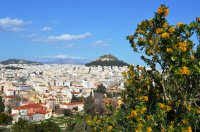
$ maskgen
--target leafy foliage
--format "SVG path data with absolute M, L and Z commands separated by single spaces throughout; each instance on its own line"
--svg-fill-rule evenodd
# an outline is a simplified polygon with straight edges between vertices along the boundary
M 87 129 L 85 121 L 85 117 L 86 116 L 82 115 L 76 114 L 78 115 L 74 115 L 74 117 L 71 117 L 67 122 L 67 128 L 64 130 L 67 132 L 80 132 L 84 131 L 91 132 L 89 131 L 91 130 Z
M 60 130 L 57 124 L 53 122 L 49 121 L 45 122 L 42 122 L 39 126 L 39 128 L 42 130 L 40 131 L 49 132 L 58 132 Z
M 25 120 L 21 119 L 19 119 L 19 121 L 12 126 L 12 131 L 15 132 L 22 132 L 20 131 L 27 132 L 56 132 L 60 131 L 60 130 L 57 124 L 53 122 L 50 121 L 42 122 L 39 124 L 40 123 L 35 123 L 29 122 Z
M 20 118 L 19 121 L 12 126 L 12 130 L 15 132 L 17 132 L 26 131 L 24 132 L 28 131 L 28 121 L 24 120 Z
M 72 110 L 77 111 L 78 111 L 78 107 L 73 107 Z
M 94 92 L 99 93 L 105 94 L 106 92 L 106 87 L 102 84 L 97 86 L 97 90 Z
M 83 97 L 76 97 L 73 93 L 72 97 L 71 102 L 82 102 L 83 101 Z
M 94 131 L 99 131 L 103 130 L 112 131 L 145 131 L 149 132 L 156 131 L 187 131 L 189 132 L 193 130 L 198 131 L 200 128 L 198 127 L 200 110 L 196 103 L 199 99 L 200 84 L 200 80 L 199 43 L 196 51 L 194 48 L 195 43 L 192 39 L 193 35 L 197 35 L 198 42 L 200 42 L 200 18 L 197 19 L 189 24 L 179 23 L 175 26 L 169 24 L 166 18 L 170 10 L 165 5 L 161 5 L 155 14 L 154 18 L 142 21 L 137 27 L 136 31 L 133 35 L 129 35 L 127 38 L 131 44 L 133 51 L 142 53 L 141 58 L 150 68 L 149 70 L 143 67 L 130 65 L 128 71 L 123 73 L 126 80 L 126 89 L 123 94 L 123 104 L 119 110 L 111 116 L 95 117 L 96 118 L 88 117 L 87 124 L 92 127 Z
M 0 125 L 6 125 L 11 124 L 12 120 L 13 120 L 12 116 L 9 115 L 5 113 L 0 113 Z
M 69 109 L 64 109 L 63 112 L 64 116 L 68 116 L 72 115 L 72 111 Z

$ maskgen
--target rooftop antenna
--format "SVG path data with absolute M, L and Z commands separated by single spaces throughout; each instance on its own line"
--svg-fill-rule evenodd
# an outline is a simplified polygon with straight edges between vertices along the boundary
M 111 48 L 108 46 L 106 46 L 105 49 L 107 51 L 108 55 L 110 54 L 109 49 Z
M 107 57 L 109 57 L 110 53 L 108 51 Z

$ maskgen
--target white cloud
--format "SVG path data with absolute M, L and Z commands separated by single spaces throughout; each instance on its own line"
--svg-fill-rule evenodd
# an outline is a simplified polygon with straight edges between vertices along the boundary
M 91 47 L 109 47 L 110 45 L 108 41 L 109 40 L 99 40 L 95 41 L 92 45 L 91 43 Z
M 0 19 L 0 29 L 6 31 L 12 31 L 16 32 L 25 30 L 25 25 L 32 23 L 30 22 L 32 21 L 27 22 L 23 20 L 15 18 L 5 17 L 7 18 L 4 18 Z
M 91 36 L 92 34 L 88 32 L 86 33 L 77 35 L 65 34 L 57 36 L 50 36 L 46 38 L 47 43 L 48 42 L 61 41 L 75 40 L 82 39 L 83 39 Z
M 65 44 L 67 45 L 57 46 L 56 46 L 52 48 L 59 49 L 77 49 L 82 47 L 75 46 L 74 44 Z
M 10 31 L 17 32 L 24 31 L 25 29 L 26 28 L 18 27 L 17 27 L 10 28 Z
M 0 19 L 0 25 L 4 27 L 13 26 L 24 26 L 25 24 L 26 23 L 22 20 L 18 19 L 14 19 L 7 17 L 5 18 Z
M 34 41 L 39 42 L 51 42 L 64 41 L 75 40 L 84 39 L 89 37 L 93 35 L 92 34 L 88 32 L 87 32 L 83 34 L 73 35 L 69 34 L 57 35 L 59 36 L 54 36 L 40 37 L 38 36 L 28 37 Z
M 41 29 L 43 31 L 51 31 L 52 29 L 52 27 L 46 26 Z

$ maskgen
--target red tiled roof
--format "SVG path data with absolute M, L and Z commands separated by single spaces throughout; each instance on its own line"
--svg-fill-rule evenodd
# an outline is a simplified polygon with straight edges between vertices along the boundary
M 40 111 L 36 111 L 36 113 L 40 114 L 44 114 L 51 113 L 44 110 L 38 110 Z
M 16 110 L 26 109 L 35 108 L 44 107 L 40 104 L 39 103 L 35 104 L 29 104 L 21 106 L 16 107 L 12 108 Z
M 70 92 L 73 94 L 80 94 L 80 92 Z
M 35 114 L 36 113 L 28 113 L 27 116 L 31 116 Z
M 3 98 L 16 98 L 16 96 L 6 96 Z
M 75 102 L 71 103 L 60 103 L 63 105 L 81 105 L 85 103 L 82 102 Z

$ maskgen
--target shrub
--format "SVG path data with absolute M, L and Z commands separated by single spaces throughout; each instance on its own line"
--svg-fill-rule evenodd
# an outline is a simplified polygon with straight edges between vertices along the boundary
M 69 109 L 64 109 L 63 112 L 64 116 L 71 116 L 72 115 L 72 111 Z
M 101 117 L 97 116 L 93 118 L 89 117 L 87 121 L 87 124 L 92 127 L 94 131 L 106 130 L 109 131 L 145 131 L 149 132 L 154 131 L 193 131 L 191 130 L 199 131 L 200 129 L 198 126 L 200 110 L 196 104 L 198 98 L 200 82 L 199 80 L 200 74 L 200 63 L 199 53 L 200 45 L 197 46 L 197 50 L 193 49 L 195 44 L 192 38 L 196 34 L 199 43 L 200 41 L 200 18 L 197 19 L 189 24 L 179 23 L 175 26 L 169 24 L 166 18 L 170 10 L 165 5 L 161 5 L 155 14 L 154 18 L 142 21 L 136 28 L 136 32 L 132 35 L 127 36 L 128 39 L 134 51 L 142 53 L 141 58 L 150 68 L 148 71 L 145 67 L 136 66 L 130 65 L 128 71 L 123 73 L 126 80 L 126 89 L 123 94 L 123 104 L 117 112 L 110 116 L 105 116 Z

